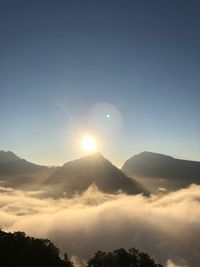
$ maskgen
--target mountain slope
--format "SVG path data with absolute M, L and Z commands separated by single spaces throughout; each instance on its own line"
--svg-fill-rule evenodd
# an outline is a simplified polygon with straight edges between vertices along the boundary
M 118 191 L 122 191 L 127 194 L 148 193 L 145 189 L 135 181 L 127 176 L 116 167 L 113 165 L 99 153 L 73 161 L 68 162 L 61 167 L 46 180 L 44 184 L 50 188 L 52 188 L 52 194 L 56 197 L 61 196 L 65 192 L 67 196 L 71 196 L 77 192 L 82 192 L 86 190 L 91 185 L 95 183 L 99 190 L 103 192 L 110 193 L 117 193 Z
M 29 184 L 30 186 L 34 184 L 36 181 L 38 182 L 44 179 L 50 175 L 54 169 L 46 167 L 47 166 L 41 166 L 27 161 L 17 156 L 12 152 L 8 151 L 9 152 L 1 151 L 0 152 L 0 183 L 6 186 L 17 187 L 22 187 Z
M 11 162 L 7 162 L 0 164 L 0 173 L 6 175 L 4 174 L 13 175 L 18 175 L 22 174 L 33 173 L 41 171 L 47 169 L 47 167 L 38 165 L 35 164 L 27 161 L 23 159 L 19 159 Z
M 132 157 L 125 162 L 121 170 L 130 176 L 144 178 L 138 180 L 143 183 L 147 186 L 143 179 L 152 179 L 156 180 L 157 186 L 163 187 L 170 187 L 166 189 L 172 190 L 174 186 L 174 190 L 175 189 L 186 186 L 192 183 L 200 183 L 200 162 L 176 159 L 172 157 L 156 153 L 148 152 L 143 152 L 139 154 Z
M 46 166 L 41 166 L 27 161 L 17 156 L 12 152 L 8 151 L 6 152 L 4 151 L 0 151 L 0 174 L 16 175 L 21 174 L 37 172 L 43 170 L 47 168 Z
M 14 153 L 10 151 L 6 151 L 0 150 L 0 164 L 6 163 L 14 161 L 21 159 L 20 158 L 14 154 Z

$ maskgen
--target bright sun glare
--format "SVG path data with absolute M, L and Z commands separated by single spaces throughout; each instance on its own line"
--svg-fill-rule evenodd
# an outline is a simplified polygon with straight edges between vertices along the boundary
M 88 152 L 92 152 L 96 151 L 97 145 L 95 138 L 91 136 L 84 136 L 81 141 L 81 146 L 83 150 Z

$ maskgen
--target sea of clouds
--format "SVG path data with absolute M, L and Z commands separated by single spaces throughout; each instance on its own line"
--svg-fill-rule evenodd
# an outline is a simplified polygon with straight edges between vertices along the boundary
M 85 193 L 72 199 L 62 198 L 56 200 L 49 198 L 40 198 L 42 192 L 27 192 L 0 187 L 0 228 L 6 231 L 23 231 L 28 235 L 51 239 L 63 252 L 67 252 L 74 260 L 79 267 L 84 260 L 90 257 L 98 250 L 112 250 L 123 247 L 128 248 L 135 247 L 146 252 L 163 264 L 168 267 L 182 266 L 193 267 L 199 267 L 200 261 L 200 186 L 194 184 L 188 188 L 171 193 L 161 197 L 157 196 L 152 196 L 148 198 L 141 195 L 129 196 L 123 194 L 115 195 L 106 194 L 99 192 L 95 186 L 91 186 Z

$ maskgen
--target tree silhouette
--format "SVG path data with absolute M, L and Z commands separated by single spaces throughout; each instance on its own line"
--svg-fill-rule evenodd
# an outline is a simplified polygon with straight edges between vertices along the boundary
M 118 249 L 113 252 L 107 252 L 99 251 L 95 253 L 94 257 L 88 260 L 88 262 L 87 267 L 138 267 L 162 267 L 162 265 L 158 264 L 147 254 L 143 252 L 140 252 L 134 248 L 128 250 L 127 252 L 125 249 L 121 248 L 122 249 Z
M 63 267 L 73 267 L 73 264 L 69 260 L 67 254 L 64 255 L 64 259 L 60 259 L 60 251 L 50 240 L 46 239 L 42 239 L 34 238 L 26 236 L 24 232 L 7 233 L 0 230 L 0 266 L 3 267 Z
M 50 240 L 46 239 L 42 239 L 30 237 L 26 236 L 25 233 L 21 232 L 7 233 L 0 230 L 0 267 L 74 267 L 73 263 L 69 259 L 67 254 L 64 254 L 63 258 L 60 257 L 60 251 Z M 156 263 L 147 253 L 141 252 L 134 248 L 129 249 L 128 251 L 122 248 L 111 252 L 97 251 L 93 257 L 89 259 L 86 267 L 164 267 L 161 265 Z

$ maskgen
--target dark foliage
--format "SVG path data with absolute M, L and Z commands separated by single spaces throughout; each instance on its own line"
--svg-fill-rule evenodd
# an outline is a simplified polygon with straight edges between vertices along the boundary
M 87 267 L 162 267 L 162 265 L 158 264 L 151 258 L 150 258 L 148 254 L 141 252 L 140 252 L 134 248 L 133 248 L 128 251 L 124 250 L 126 249 L 121 248 L 121 249 L 116 250 L 113 252 L 105 252 L 99 251 L 95 253 L 94 257 L 89 260 L 88 263 Z
M 73 265 L 68 259 L 67 254 L 64 255 L 64 259 L 61 259 L 59 250 L 52 242 L 47 239 L 39 239 L 26 236 L 25 233 L 19 232 L 11 233 L 7 233 L 0 230 L 0 266 L 3 267 L 63 267 L 73 267 Z
M 50 240 L 46 239 L 40 239 L 26 236 L 25 233 L 21 232 L 7 233 L 0 230 L 0 266 L 3 267 L 74 267 L 73 263 L 69 260 L 67 254 L 64 254 L 63 260 L 60 258 L 60 254 L 59 250 Z M 163 267 L 162 265 L 158 264 L 151 258 L 146 253 L 140 252 L 134 248 L 130 249 L 127 251 L 122 248 L 111 252 L 106 252 L 100 251 L 96 252 L 94 256 L 88 261 L 87 267 Z

